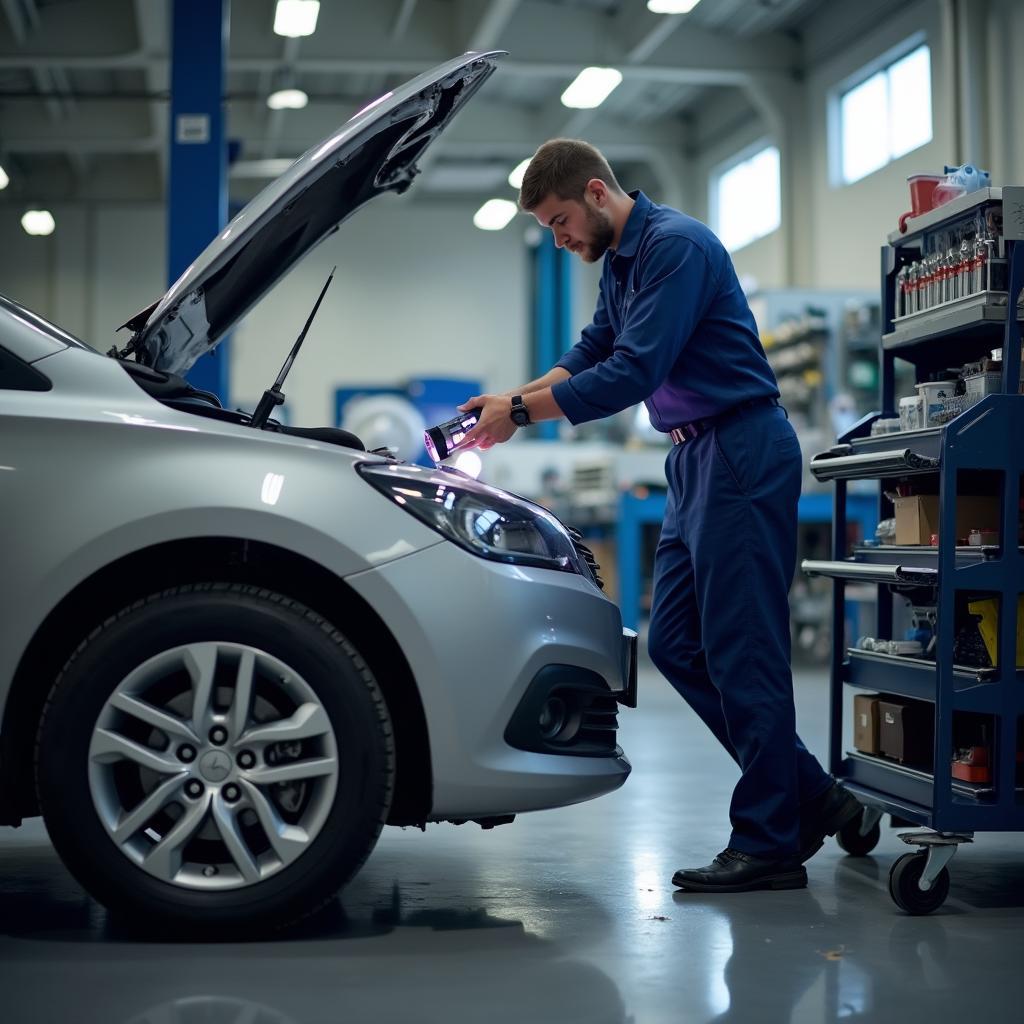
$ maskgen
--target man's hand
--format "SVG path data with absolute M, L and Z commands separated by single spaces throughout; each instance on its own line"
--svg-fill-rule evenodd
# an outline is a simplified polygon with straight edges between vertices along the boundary
M 516 425 L 511 419 L 511 396 L 487 394 L 473 397 L 457 407 L 461 413 L 476 408 L 480 409 L 478 424 L 466 436 L 464 443 L 465 448 L 477 447 L 484 451 L 499 443 L 507 441 L 516 431 Z

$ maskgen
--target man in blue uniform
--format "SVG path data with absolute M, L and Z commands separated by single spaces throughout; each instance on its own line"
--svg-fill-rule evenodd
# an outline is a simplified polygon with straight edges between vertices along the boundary
M 468 437 L 483 449 L 508 439 L 519 425 L 564 416 L 573 424 L 608 416 L 643 401 L 656 428 L 670 434 L 674 443 L 667 459 L 668 499 L 655 565 L 654 594 L 648 642 L 651 659 L 742 768 L 730 808 L 732 835 L 727 848 L 705 867 L 676 871 L 673 884 L 697 892 L 798 888 L 807 884 L 803 862 L 860 810 L 860 804 L 828 775 L 796 736 L 791 672 L 788 592 L 795 564 L 796 516 L 802 465 L 797 437 L 778 401 L 779 391 L 728 253 L 708 227 L 637 192 L 623 193 L 600 151 L 579 140 L 555 139 L 538 149 L 524 176 L 519 205 L 553 232 L 555 242 L 590 263 L 604 258 L 597 308 L 579 342 L 544 376 L 513 393 L 473 397 L 459 409 L 482 406 L 480 421 Z

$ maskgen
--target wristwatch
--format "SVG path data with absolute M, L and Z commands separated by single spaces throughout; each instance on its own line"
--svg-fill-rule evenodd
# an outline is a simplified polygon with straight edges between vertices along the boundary
M 521 395 L 516 395 L 511 398 L 511 408 L 510 417 L 517 427 L 527 426 L 531 423 L 529 413 Z

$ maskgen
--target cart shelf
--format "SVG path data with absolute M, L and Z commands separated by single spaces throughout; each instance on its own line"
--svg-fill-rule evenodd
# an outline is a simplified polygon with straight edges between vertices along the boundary
M 850 780 L 880 793 L 890 794 L 920 808 L 931 809 L 933 801 L 934 775 L 929 771 L 854 751 L 848 751 L 843 763 L 845 773 Z M 974 804 L 993 802 L 995 790 L 991 783 L 972 783 L 952 778 L 951 786 L 954 802 Z M 1019 799 L 1024 792 L 1018 787 L 1016 792 Z
M 856 561 L 876 564 L 888 564 L 897 563 L 903 566 L 926 568 L 938 568 L 939 550 L 937 546 L 909 545 L 873 545 L 871 546 L 856 546 L 853 550 L 853 555 Z M 958 546 L 955 550 L 955 565 L 958 569 L 978 564 L 997 558 L 1000 550 L 998 546 L 984 545 L 982 546 Z
M 850 648 L 846 652 L 849 660 L 845 664 L 845 682 L 858 689 L 873 690 L 934 703 L 936 699 L 937 671 L 935 661 Z M 954 710 L 995 714 L 1002 708 L 1002 697 L 994 683 L 997 674 L 995 669 L 954 665 Z
M 900 432 L 853 439 L 812 457 L 810 464 L 811 473 L 820 481 L 898 477 L 938 472 L 941 462 L 942 438 L 943 428 L 931 428 L 923 430 Z
M 959 363 L 965 361 L 963 352 L 970 352 L 974 342 L 984 350 L 997 347 L 1001 344 L 1007 313 L 1006 293 L 984 292 L 901 318 L 894 322 L 893 330 L 882 337 L 883 348 L 887 350 L 901 350 L 938 341 L 953 334 Z
M 906 566 L 899 564 L 885 564 L 861 562 L 848 559 L 831 561 L 825 560 L 804 560 L 801 564 L 802 571 L 809 576 L 820 576 L 838 579 L 868 582 L 886 583 L 900 586 L 935 587 L 939 583 L 938 568 Z
M 887 240 L 892 247 L 905 246 L 916 241 L 923 232 L 933 230 L 948 222 L 956 220 L 975 208 L 991 203 L 1003 202 L 1003 187 L 989 187 L 964 194 L 921 215 L 907 220 L 905 232 L 895 231 L 889 233 Z

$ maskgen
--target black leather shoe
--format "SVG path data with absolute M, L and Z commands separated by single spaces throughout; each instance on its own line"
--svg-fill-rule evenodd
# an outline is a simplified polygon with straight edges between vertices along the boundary
M 680 889 L 697 892 L 739 892 L 763 889 L 796 889 L 806 887 L 807 879 L 806 870 L 795 858 L 783 861 L 760 859 L 728 847 L 715 858 L 712 864 L 702 868 L 678 870 L 673 876 L 672 883 Z
M 833 783 L 823 794 L 801 809 L 800 844 L 799 862 L 804 863 L 822 847 L 827 836 L 833 836 L 845 825 L 862 813 L 863 808 L 860 802 L 850 793 L 837 783 Z

